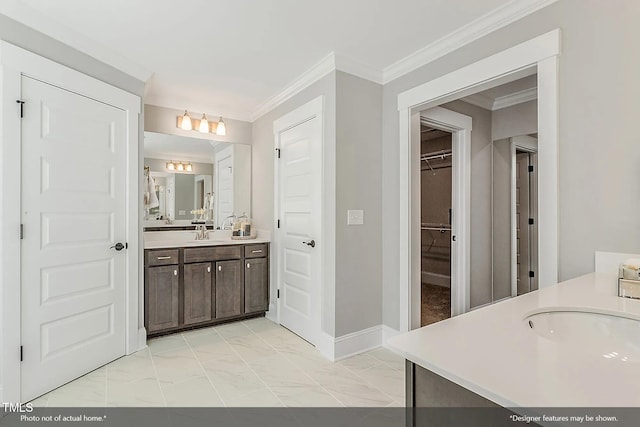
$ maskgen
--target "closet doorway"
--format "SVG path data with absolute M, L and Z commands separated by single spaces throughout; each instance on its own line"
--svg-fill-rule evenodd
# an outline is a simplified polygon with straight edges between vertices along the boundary
M 421 139 L 420 154 L 421 165 L 420 170 L 421 224 L 421 261 L 420 326 L 425 326 L 451 317 L 451 236 L 452 202 L 452 133 L 432 127 L 425 123 L 421 123 L 420 132 Z

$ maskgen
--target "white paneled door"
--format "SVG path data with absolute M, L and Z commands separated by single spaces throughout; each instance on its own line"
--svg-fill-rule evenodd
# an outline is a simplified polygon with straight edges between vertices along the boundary
M 21 289 L 22 319 L 21 332 L 23 351 L 21 400 L 28 401 L 125 354 L 125 248 L 118 250 L 114 245 L 125 238 L 126 202 L 125 184 L 127 115 L 123 110 L 27 77 L 22 77 L 22 97 L 25 102 L 25 115 L 22 121 L 22 193 L 21 212 L 24 231 L 21 249 Z
M 218 226 L 222 225 L 226 218 L 234 213 L 234 197 L 233 174 L 233 147 L 230 147 L 216 154 L 216 170 L 215 174 L 216 178 L 217 210 L 215 221 Z
M 280 160 L 278 160 L 280 221 L 280 228 L 278 232 L 278 288 L 280 293 L 279 304 L 280 323 L 309 342 L 315 344 L 319 321 L 321 266 L 321 253 L 323 242 L 319 239 L 321 234 L 321 121 L 318 116 L 279 133 Z

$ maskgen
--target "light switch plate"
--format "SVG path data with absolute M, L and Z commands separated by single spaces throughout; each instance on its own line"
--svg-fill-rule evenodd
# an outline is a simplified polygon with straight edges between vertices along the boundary
M 349 210 L 347 211 L 348 215 L 348 219 L 347 224 L 350 225 L 362 225 L 364 222 L 364 211 L 362 210 Z

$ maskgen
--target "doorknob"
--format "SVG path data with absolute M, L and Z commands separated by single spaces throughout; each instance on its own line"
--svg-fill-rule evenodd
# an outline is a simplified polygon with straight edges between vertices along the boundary
M 115 249 L 116 251 L 120 251 L 123 249 L 127 249 L 128 247 L 128 243 L 126 243 L 124 244 L 119 242 L 109 248 L 111 249 Z
M 316 244 L 315 241 L 316 240 L 312 240 L 308 242 L 302 242 L 305 244 L 313 248 L 314 248 Z

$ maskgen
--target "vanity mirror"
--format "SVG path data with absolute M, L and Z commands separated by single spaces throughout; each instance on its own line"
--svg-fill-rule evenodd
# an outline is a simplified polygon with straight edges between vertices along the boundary
M 222 143 L 218 141 L 149 132 L 145 132 L 144 147 L 145 186 L 144 191 L 144 229 L 191 227 L 195 221 L 204 222 L 215 228 L 220 227 L 226 218 L 231 215 L 250 215 L 251 185 L 251 145 L 235 143 Z

